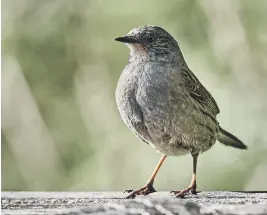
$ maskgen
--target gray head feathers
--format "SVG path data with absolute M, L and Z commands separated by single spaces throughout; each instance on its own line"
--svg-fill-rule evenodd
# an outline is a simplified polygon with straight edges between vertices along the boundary
M 160 61 L 176 61 L 183 60 L 182 54 L 178 45 L 177 41 L 166 31 L 162 28 L 157 26 L 148 25 L 141 27 L 132 29 L 126 36 L 117 38 L 115 40 L 125 43 L 130 49 L 130 59 L 138 60 L 137 59 L 141 60 Z

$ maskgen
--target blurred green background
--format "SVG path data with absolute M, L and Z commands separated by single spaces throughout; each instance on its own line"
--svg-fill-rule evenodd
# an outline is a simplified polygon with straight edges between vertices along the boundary
M 249 150 L 243 151 L 224 146 L 218 143 L 199 158 L 197 181 L 199 190 L 267 190 L 267 98 L 267 12 L 267 1 L 235 0 L 206 0 L 200 1 L 192 0 L 158 1 L 152 0 L 118 1 L 71 0 L 2 0 L 2 190 L 42 190 L 47 191 L 58 190 L 93 191 L 124 190 L 130 188 L 138 188 L 145 183 L 161 155 L 139 140 L 124 125 L 116 108 L 114 94 L 117 81 L 120 74 L 127 62 L 128 48 L 114 41 L 115 37 L 122 36 L 135 27 L 150 24 L 162 26 L 176 38 L 191 69 L 212 94 L 215 98 L 221 110 L 218 118 L 223 128 L 232 132 L 248 145 Z M 163 165 L 154 184 L 157 190 L 169 190 L 182 189 L 190 183 L 192 171 L 192 157 L 189 155 L 181 157 L 169 157 Z

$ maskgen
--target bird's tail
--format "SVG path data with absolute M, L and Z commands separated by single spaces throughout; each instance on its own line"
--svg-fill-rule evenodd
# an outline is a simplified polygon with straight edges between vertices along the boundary
M 247 149 L 247 146 L 241 142 L 238 138 L 226 131 L 220 127 L 219 128 L 218 138 L 219 142 L 220 142 L 225 145 L 234 147 L 235 148 L 243 149 Z

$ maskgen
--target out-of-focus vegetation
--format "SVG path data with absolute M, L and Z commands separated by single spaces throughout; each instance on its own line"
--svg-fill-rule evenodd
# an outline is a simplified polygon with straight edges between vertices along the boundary
M 248 145 L 248 151 L 237 150 L 218 144 L 200 157 L 198 168 L 198 184 L 200 190 L 266 190 L 267 166 L 267 99 L 266 95 L 267 89 L 267 0 L 252 1 L 212 0 L 208 1 L 180 0 L 171 1 L 149 0 L 124 1 L 56 0 L 2 0 L 2 190 L 123 190 L 129 188 L 137 188 L 144 184 L 161 156 L 139 140 L 122 123 L 115 104 L 114 93 L 118 78 L 127 61 L 128 51 L 126 47 L 114 41 L 114 38 L 125 34 L 132 28 L 148 24 L 160 25 L 170 32 L 177 39 L 190 67 L 215 98 L 221 110 L 218 118 L 222 126 L 236 135 Z M 188 185 L 192 171 L 192 159 L 190 155 L 182 157 L 169 157 L 157 176 L 155 187 L 159 190 L 169 190 L 180 189 Z

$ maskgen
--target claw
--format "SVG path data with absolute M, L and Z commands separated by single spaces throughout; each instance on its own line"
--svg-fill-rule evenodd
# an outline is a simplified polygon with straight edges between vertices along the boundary
M 184 198 L 185 194 L 187 194 L 191 191 L 192 194 L 197 194 L 196 189 L 197 185 L 195 184 L 191 184 L 188 188 L 184 189 L 181 191 L 173 191 L 169 192 L 174 194 L 176 198 Z
M 128 189 L 124 191 L 123 194 L 133 192 L 135 190 L 131 189 Z
M 192 189 L 191 192 L 191 194 L 197 194 L 196 190 L 194 189 Z
M 184 195 L 188 193 L 188 191 L 189 190 L 185 189 L 183 190 L 176 195 L 174 196 L 177 198 L 183 198 L 186 196 Z
M 180 192 L 181 191 L 170 191 L 169 195 L 170 194 L 176 194 Z
M 141 195 L 145 196 L 151 193 L 156 192 L 156 191 L 152 185 L 144 185 L 146 186 L 139 188 L 141 189 L 135 190 L 131 190 L 131 194 L 130 194 L 125 198 L 128 199 L 132 199 L 136 197 L 137 195 Z
M 128 199 L 134 199 L 136 196 L 137 195 L 133 193 L 129 195 L 125 198 Z

